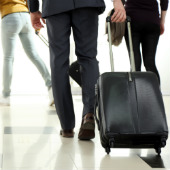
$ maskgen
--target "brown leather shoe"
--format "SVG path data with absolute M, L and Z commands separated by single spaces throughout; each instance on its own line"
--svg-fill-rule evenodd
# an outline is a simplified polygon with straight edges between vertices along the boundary
M 60 135 L 62 135 L 62 137 L 70 138 L 74 137 L 74 133 L 73 129 L 71 130 L 60 130 Z
M 94 115 L 92 113 L 88 113 L 83 117 L 80 129 L 78 136 L 79 139 L 82 140 L 89 140 L 94 138 L 95 137 L 95 133 L 94 129 L 95 131 L 95 126 Z

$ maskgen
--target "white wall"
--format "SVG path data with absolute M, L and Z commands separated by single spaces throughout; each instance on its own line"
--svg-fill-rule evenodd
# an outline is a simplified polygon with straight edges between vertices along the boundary
M 47 90 L 44 84 L 44 82 L 41 76 L 34 65 L 30 61 L 27 57 L 24 52 L 21 44 L 18 39 L 16 50 L 14 64 L 13 73 L 12 90 L 12 94 L 47 94 Z M 170 95 L 170 71 L 169 67 L 170 61 L 170 31 L 169 33 L 170 27 L 170 23 L 166 22 L 165 28 L 166 28 L 165 35 L 161 36 L 158 47 L 157 56 L 157 66 L 159 70 L 161 78 L 161 87 L 164 94 Z M 112 1 L 106 1 L 107 8 L 105 13 L 99 17 L 99 28 L 98 51 L 98 57 L 97 55 L 99 61 L 100 71 L 102 73 L 106 71 L 110 71 L 109 52 L 107 40 L 105 33 L 105 19 L 108 12 L 112 7 Z M 115 71 L 129 71 L 129 62 L 126 47 L 124 39 L 122 43 L 119 47 L 113 47 L 113 51 L 115 60 Z M 33 38 L 36 44 L 36 47 L 41 57 L 46 64 L 50 71 L 49 62 L 49 56 L 48 49 L 35 34 Z M 2 67 L 3 59 L 1 43 L 0 41 L 0 91 L 2 88 Z M 73 60 L 77 58 L 74 54 L 74 45 L 72 37 L 71 39 L 71 45 L 72 49 L 71 52 Z M 168 11 L 166 21 L 170 21 L 170 13 Z M 46 33 L 46 29 L 42 29 L 42 34 L 47 37 Z

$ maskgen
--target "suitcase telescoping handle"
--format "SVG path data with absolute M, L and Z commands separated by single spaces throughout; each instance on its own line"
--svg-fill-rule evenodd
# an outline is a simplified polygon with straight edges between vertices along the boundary
M 135 72 L 136 70 L 135 66 L 135 62 L 133 48 L 132 40 L 131 29 L 131 19 L 128 15 L 126 19 L 126 20 L 128 32 L 129 47 L 130 51 L 130 60 L 131 72 Z M 112 44 L 111 29 L 111 16 L 113 15 L 114 11 L 114 9 L 113 9 L 110 15 L 110 16 L 107 17 L 106 20 L 108 28 L 108 33 L 109 45 L 110 55 L 111 71 L 114 72 L 114 62 L 112 48 Z
M 39 37 L 44 43 L 47 47 L 49 47 L 49 43 L 45 37 L 41 34 L 40 33 L 40 29 L 36 30 L 35 29 L 35 34 L 39 36 Z

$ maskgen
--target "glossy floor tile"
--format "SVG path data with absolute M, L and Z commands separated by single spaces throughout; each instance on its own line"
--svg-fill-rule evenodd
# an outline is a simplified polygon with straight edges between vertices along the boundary
M 12 96 L 10 107 L 0 106 L 0 170 L 152 170 L 150 169 L 160 170 L 170 169 L 170 140 L 168 139 L 167 145 L 164 149 L 163 147 L 161 156 L 157 156 L 154 149 L 111 149 L 110 155 L 106 154 L 104 149 L 101 147 L 99 135 L 97 128 L 96 129 L 96 138 L 90 141 L 82 141 L 78 140 L 78 134 L 81 121 L 82 104 L 80 95 L 74 95 L 73 97 L 75 108 L 76 120 L 75 137 L 70 139 L 64 138 L 59 135 L 60 128 L 60 124 L 54 107 L 48 107 L 48 98 L 45 96 Z M 166 96 L 165 95 L 164 100 L 168 123 L 170 126 L 170 97 Z

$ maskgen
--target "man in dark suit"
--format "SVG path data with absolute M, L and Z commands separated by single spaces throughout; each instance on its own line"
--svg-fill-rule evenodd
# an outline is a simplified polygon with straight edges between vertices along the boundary
M 98 62 L 96 58 L 97 52 L 98 23 L 98 15 L 102 13 L 105 9 L 105 5 L 103 0 L 43 0 L 42 9 L 42 16 L 39 10 L 39 0 L 29 0 L 29 8 L 30 8 L 32 24 L 35 29 L 39 29 L 43 27 L 41 21 L 45 22 L 46 21 L 42 18 L 46 18 L 48 36 L 49 40 L 50 50 L 50 61 L 52 81 L 52 85 L 55 104 L 56 110 L 60 120 L 62 130 L 61 128 L 60 134 L 64 137 L 74 137 L 75 117 L 68 73 L 69 65 L 69 57 L 70 47 L 69 40 L 72 27 L 75 44 L 76 49 L 75 50 L 81 70 L 81 80 L 83 108 L 83 112 L 82 121 L 79 133 L 78 138 L 82 140 L 88 140 L 94 138 L 95 136 L 94 130 L 95 126 L 93 113 L 94 113 L 95 84 L 97 81 L 99 74 Z M 112 21 L 121 22 L 125 20 L 126 16 L 124 8 L 122 4 L 121 0 L 114 0 L 114 4 L 115 12 L 112 17 Z

